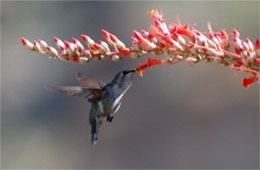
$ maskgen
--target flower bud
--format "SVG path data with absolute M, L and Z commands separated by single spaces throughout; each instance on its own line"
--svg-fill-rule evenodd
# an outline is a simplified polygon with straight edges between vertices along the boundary
M 79 64 L 85 64 L 91 61 L 90 60 L 90 59 L 86 57 L 79 57 Z
M 109 32 L 109 36 L 111 40 L 115 43 L 117 43 L 118 39 L 116 36 L 110 33 Z
M 194 57 L 188 57 L 186 60 L 189 62 L 195 63 L 198 62 L 198 59 Z
M 142 48 L 138 41 L 135 37 L 132 37 L 132 45 L 134 49 L 134 50 L 139 51 L 143 50 L 142 49 Z
M 110 35 L 110 34 L 112 34 L 107 31 L 103 29 L 102 28 L 102 33 L 104 37 L 113 48 L 117 47 L 116 46 L 116 43 L 111 40 Z M 113 36 L 112 35 L 112 37 L 113 37 Z
M 170 36 L 166 36 L 165 39 L 165 40 L 170 46 L 175 47 L 178 49 L 182 51 L 184 50 L 180 44 L 181 43 L 179 43 L 171 38 Z
M 224 41 L 227 41 L 228 39 L 228 35 L 226 31 L 224 30 L 226 29 L 222 29 L 221 32 L 221 36 Z
M 108 31 L 102 30 L 104 36 L 109 43 L 114 47 L 116 46 L 118 48 L 125 48 L 125 44 L 121 41 L 114 35 L 110 33 L 106 32 Z
M 121 56 L 117 55 L 113 55 L 109 58 L 111 58 L 111 60 L 116 61 L 121 61 L 123 58 Z
M 218 51 L 212 48 L 207 48 L 206 54 L 207 53 L 209 55 L 217 56 L 218 57 L 222 57 L 224 55 L 223 51 Z
M 37 41 L 34 41 L 34 47 L 33 47 L 35 51 L 36 51 L 41 53 L 42 51 L 42 49 L 40 45 Z
M 244 51 L 249 50 L 249 45 L 244 41 L 242 41 L 243 50 L 246 50 Z
M 103 29 L 101 30 L 103 35 L 106 40 L 110 39 L 109 33 L 110 35 L 110 33 Z
M 183 45 L 186 44 L 185 41 L 185 39 L 180 35 L 175 32 L 173 34 L 176 39 L 177 42 Z
M 85 43 L 86 41 L 86 45 L 87 44 L 89 48 L 93 49 L 94 47 L 93 48 L 95 41 L 90 38 L 89 36 L 82 34 L 81 35 L 81 36 L 84 41 Z
M 250 59 L 254 59 L 254 55 L 252 54 L 255 54 L 249 51 L 243 51 L 241 54 L 242 60 L 244 58 L 246 60 Z M 248 61 L 247 62 L 248 64 Z
M 84 47 L 79 40 L 73 37 L 72 39 L 74 44 L 76 45 L 78 51 L 80 52 L 84 51 Z
M 233 29 L 233 36 L 236 37 L 240 38 L 240 33 L 235 29 Z
M 118 49 L 122 49 L 126 48 L 125 44 L 121 41 L 119 40 L 116 41 L 116 46 Z
M 120 53 L 121 54 L 125 56 L 130 56 L 131 55 L 131 51 L 127 48 L 120 48 L 118 49 Z
M 243 49 L 243 47 L 241 39 L 238 37 L 234 37 L 233 40 L 235 48 L 239 49 L 239 50 Z
M 64 41 L 66 49 L 67 49 L 71 52 L 75 52 L 77 48 L 76 45 L 67 41 Z
M 42 47 L 45 51 L 48 45 L 45 41 L 41 40 L 38 40 L 39 43 L 41 47 Z
M 250 52 L 254 51 L 254 47 L 253 44 L 247 36 L 246 41 L 247 45 L 248 44 L 249 51 L 252 51 Z
M 64 45 L 63 41 L 56 37 L 54 37 L 54 40 L 58 48 L 59 48 L 63 51 L 65 48 L 65 43 Z
M 107 43 L 103 41 L 100 41 L 100 45 L 104 48 L 106 53 L 110 53 L 110 50 Z
M 220 42 L 218 38 L 216 38 L 218 37 L 212 34 L 210 34 L 210 39 L 215 43 L 217 47 L 220 47 L 221 45 L 222 39 Z
M 144 38 L 148 38 L 149 34 L 147 31 L 142 29 L 141 31 L 142 35 Z
M 83 55 L 87 57 L 91 56 L 90 51 L 88 50 L 84 50 L 83 53 Z
M 153 43 L 144 38 L 140 33 L 134 30 L 134 36 L 138 41 L 139 43 L 143 45 L 149 49 L 153 49 L 156 48 L 156 45 Z
M 52 56 L 56 56 L 55 57 L 59 55 L 57 50 L 54 48 L 50 46 L 47 46 L 46 49 L 47 49 L 47 53 Z
M 85 57 L 73 57 L 72 60 L 73 61 L 76 63 L 83 64 L 85 64 L 89 62 L 91 60 L 89 58 Z
M 21 41 L 24 46 L 28 49 L 30 50 L 34 50 L 34 45 L 27 39 L 23 37 L 21 37 Z
M 196 34 L 194 34 L 195 38 L 195 43 L 199 45 L 202 45 L 203 47 L 204 43 L 205 43 L 203 38 L 201 38 L 203 37 Z
M 90 49 L 92 50 L 89 50 L 90 56 L 92 56 L 92 57 L 98 54 L 98 52 L 94 50 Z
M 164 23 L 166 22 L 161 22 L 160 20 L 156 19 L 154 19 L 155 26 L 165 35 L 170 35 L 170 33 L 168 29 L 166 24 Z
M 100 54 L 106 54 L 106 51 L 104 47 L 97 43 L 94 43 L 93 48 L 94 46 L 94 49 L 99 51 Z

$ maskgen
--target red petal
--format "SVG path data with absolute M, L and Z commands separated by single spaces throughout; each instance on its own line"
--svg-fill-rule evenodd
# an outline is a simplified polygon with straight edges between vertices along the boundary
M 147 58 L 147 66 L 149 67 L 162 64 L 162 60 L 160 59 L 153 59 Z
M 76 63 L 80 62 L 79 61 L 79 58 L 77 57 L 73 57 L 72 60 Z
M 138 32 L 134 30 L 133 34 L 134 32 L 134 35 L 139 42 L 141 44 L 147 47 L 148 45 L 147 40 Z
M 250 87 L 248 86 L 250 85 L 258 80 L 259 79 L 255 76 L 253 76 L 249 78 L 244 78 L 242 79 L 243 83 L 243 86 L 246 88 Z
M 144 71 L 148 68 L 148 66 L 145 62 L 145 64 L 143 64 L 137 67 L 136 69 L 140 75 L 141 76 L 143 76 Z
M 131 51 L 130 50 L 126 48 L 121 48 L 123 49 L 119 49 L 120 54 L 124 55 L 125 56 L 130 56 L 131 55 Z
M 177 29 L 177 33 L 183 35 L 184 35 L 191 39 L 194 39 L 194 36 L 191 31 L 188 30 L 183 28 L 178 27 Z

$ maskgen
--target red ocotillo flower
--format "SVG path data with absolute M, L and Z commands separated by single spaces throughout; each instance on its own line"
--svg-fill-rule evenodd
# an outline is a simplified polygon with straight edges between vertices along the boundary
M 131 37 L 132 43 L 132 47 L 126 47 L 124 43 L 115 35 L 102 28 L 102 33 L 105 39 L 108 43 L 101 41 L 98 43 L 93 40 L 87 35 L 81 34 L 82 40 L 86 43 L 87 47 L 85 47 L 77 38 L 72 38 L 72 42 L 67 41 L 63 41 L 56 37 L 53 38 L 59 50 L 57 50 L 53 47 L 49 46 L 44 40 L 37 40 L 32 43 L 25 38 L 21 37 L 22 44 L 30 50 L 49 55 L 56 58 L 66 61 L 71 60 L 79 64 L 87 63 L 93 59 L 101 60 L 107 57 L 108 58 L 114 61 L 119 61 L 125 58 L 139 58 L 149 54 L 153 54 L 157 56 L 165 54 L 169 55 L 172 57 L 150 59 L 152 58 L 147 58 L 147 62 L 136 67 L 136 71 L 142 75 L 146 69 L 151 68 L 157 65 L 167 64 L 172 65 L 179 62 L 198 63 L 202 61 L 215 62 L 218 64 L 230 67 L 236 71 L 241 71 L 251 73 L 252 77 L 242 79 L 245 88 L 259 80 L 260 56 L 260 39 L 256 40 L 255 44 L 247 37 L 244 41 L 241 37 L 239 32 L 234 28 L 231 34 L 227 33 L 225 29 L 223 29 L 219 32 L 214 32 L 209 22 L 208 25 L 208 34 L 204 34 L 188 24 L 182 25 L 178 17 L 178 23 L 167 25 L 166 21 L 163 17 L 163 15 L 156 10 L 151 10 L 149 13 L 154 24 L 147 30 L 142 30 L 141 33 L 135 30 L 133 32 L 133 36 Z M 235 52 L 231 52 L 233 47 Z

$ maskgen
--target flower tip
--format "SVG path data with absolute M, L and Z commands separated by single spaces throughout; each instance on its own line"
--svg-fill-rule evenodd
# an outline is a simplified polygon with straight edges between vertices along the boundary
M 142 36 L 138 31 L 134 30 L 133 30 L 134 37 L 139 41 L 144 38 Z
M 137 34 L 139 33 L 135 30 L 133 30 L 133 33 L 136 37 L 136 33 Z
M 95 43 L 93 44 L 94 48 L 98 50 L 102 48 L 102 46 L 100 45 L 101 44 Z
M 58 37 L 54 37 L 55 44 L 56 43 L 60 40 Z
M 21 41 L 24 46 L 26 46 L 28 40 L 26 38 L 22 37 L 21 36 Z
M 72 39 L 73 43 L 77 43 L 79 41 L 74 37 L 72 37 Z
M 49 51 L 51 51 L 51 47 L 49 46 L 48 46 L 45 48 Z
M 23 37 L 21 37 L 21 41 L 24 46 L 28 49 L 30 50 L 34 50 L 34 46 L 33 43 L 32 43 L 27 39 Z
M 233 36 L 236 37 L 240 37 L 240 32 L 239 34 L 238 30 L 234 29 L 233 29 L 232 33 L 233 31 Z
M 101 30 L 103 35 L 105 39 L 109 39 L 109 32 L 107 32 L 107 31 L 103 29 Z
M 115 35 L 111 34 L 109 34 L 109 38 L 115 43 L 117 43 L 118 39 Z
M 70 48 L 71 46 L 69 42 L 65 40 L 64 43 L 66 47 L 66 48 Z
M 81 34 L 82 39 L 85 41 L 89 40 L 88 39 L 88 36 L 83 34 Z

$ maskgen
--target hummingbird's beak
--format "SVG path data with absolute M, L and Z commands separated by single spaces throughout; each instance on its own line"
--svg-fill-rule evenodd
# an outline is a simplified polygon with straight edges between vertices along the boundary
M 123 74 L 126 74 L 136 72 L 136 70 L 135 69 L 131 70 L 123 71 Z

